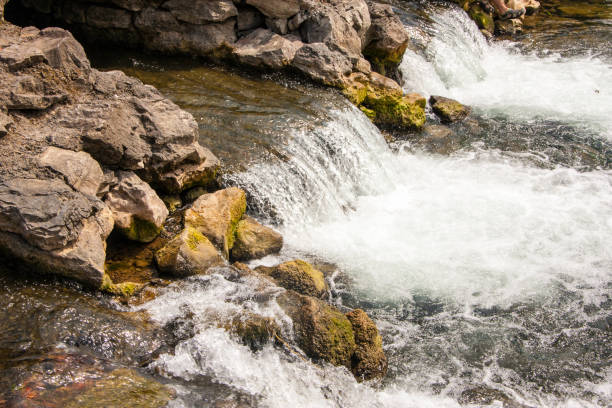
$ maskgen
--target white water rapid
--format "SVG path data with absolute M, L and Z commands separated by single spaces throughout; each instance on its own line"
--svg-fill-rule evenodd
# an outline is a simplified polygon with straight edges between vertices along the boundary
M 589 330 L 610 312 L 602 306 L 609 299 L 612 277 L 612 171 L 604 170 L 581 172 L 568 167 L 536 168 L 517 157 L 477 147 L 446 156 L 413 153 L 402 148 L 392 152 L 380 133 L 358 109 L 348 105 L 328 113 L 324 126 L 306 130 L 297 127 L 288 143 L 278 148 L 289 160 L 265 160 L 228 180 L 248 190 L 252 207 L 262 219 L 274 220 L 286 239 L 283 253 L 260 262 L 270 264 L 297 257 L 336 264 L 342 278 L 336 285 L 339 302 L 364 308 L 373 316 L 382 332 L 391 370 L 384 384 L 358 384 L 345 369 L 315 366 L 285 356 L 270 346 L 254 354 L 213 324 L 215 315 L 230 315 L 253 311 L 275 318 L 284 330 L 290 330 L 290 323 L 277 306 L 272 292 L 262 300 L 248 280 L 232 281 L 216 275 L 193 278 L 144 306 L 158 322 L 169 322 L 187 311 L 195 314 L 195 335 L 181 342 L 174 353 L 162 355 L 153 365 L 166 375 L 190 381 L 205 376 L 255 398 L 256 404 L 265 407 L 456 407 L 461 391 L 477 384 L 500 390 L 527 406 L 564 407 L 604 406 L 612 400 L 611 373 L 595 371 L 602 345 Z M 451 8 L 433 16 L 422 53 L 408 52 L 401 67 L 410 90 L 453 97 L 474 107 L 482 117 L 504 115 L 509 121 L 528 121 L 542 117 L 594 130 L 604 139 L 612 136 L 612 70 L 609 64 L 591 57 L 568 59 L 521 54 L 509 44 L 488 44 L 463 12 Z M 180 390 L 176 406 L 189 405 L 189 390 Z M 587 345 L 585 350 L 560 345 L 565 338 Z

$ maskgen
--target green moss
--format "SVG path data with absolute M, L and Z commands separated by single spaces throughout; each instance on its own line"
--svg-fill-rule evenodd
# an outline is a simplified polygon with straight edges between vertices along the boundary
M 153 223 L 149 221 L 141 219 L 137 217 L 133 217 L 133 221 L 129 228 L 119 229 L 122 234 L 126 237 L 131 240 L 142 242 L 151 242 L 158 236 L 162 229 L 158 227 Z
M 367 108 L 364 106 L 359 106 L 360 110 L 372 121 L 375 122 L 376 118 L 376 112 L 372 110 Z
M 346 87 L 341 91 L 352 103 L 358 106 L 364 101 L 368 93 L 366 85 L 360 83 L 356 83 Z
M 351 323 L 346 317 L 339 312 L 329 308 L 328 312 L 331 316 L 327 328 L 327 332 L 329 348 L 329 360 L 331 364 L 338 365 L 346 364 L 347 360 L 347 355 L 350 356 L 356 347 L 354 339 L 354 335 Z
M 411 101 L 405 97 L 399 97 L 395 95 L 382 94 L 371 92 L 366 98 L 363 104 L 366 108 L 374 112 L 375 116 L 374 120 L 378 125 L 415 129 L 421 128 L 425 124 L 426 118 L 423 105 L 418 101 Z
M 469 8 L 468 13 L 471 19 L 475 21 L 479 28 L 486 30 L 491 33 L 493 33 L 495 29 L 494 21 L 492 16 L 483 11 L 479 5 L 475 4 Z
M 310 264 L 302 260 L 295 260 L 294 263 L 296 264 L 297 268 L 301 270 L 309 276 L 312 280 L 316 290 L 319 292 L 325 291 L 327 286 L 324 278 L 323 273 L 316 269 Z
M 204 235 L 195 229 L 191 227 L 187 227 L 188 234 L 187 237 L 186 243 L 191 250 L 193 251 L 197 250 L 197 247 L 208 240 Z
M 101 284 L 100 290 L 114 295 L 128 297 L 133 295 L 137 291 L 141 289 L 144 285 L 139 283 L 129 282 L 124 282 L 116 284 L 112 282 L 112 280 L 109 275 L 105 273 L 103 279 L 102 286 Z
M 242 191 L 241 197 L 233 203 L 230 208 L 230 221 L 227 232 L 226 237 L 227 247 L 228 251 L 233 248 L 236 238 L 236 233 L 239 221 L 242 217 L 246 211 L 246 194 Z

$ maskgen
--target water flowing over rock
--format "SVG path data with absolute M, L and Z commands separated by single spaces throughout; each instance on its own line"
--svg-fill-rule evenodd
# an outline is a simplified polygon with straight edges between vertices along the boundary
M 48 28 L 41 31 L 32 27 L 22 29 L 3 23 L 0 29 L 3 47 L 0 51 L 0 108 L 4 135 L 0 139 L 0 154 L 7 158 L 0 163 L 0 247 L 4 255 L 18 259 L 42 272 L 56 273 L 98 287 L 109 284 L 104 271 L 106 240 L 112 229 L 113 222 L 131 238 L 148 241 L 155 237 L 168 213 L 163 203 L 147 182 L 164 191 L 176 192 L 195 185 L 212 185 L 220 162 L 211 152 L 197 143 L 197 125 L 191 116 L 163 97 L 157 90 L 119 72 L 100 72 L 92 68 L 81 46 L 67 31 L 57 28 Z M 107 200 L 113 211 L 102 201 L 110 186 Z M 105 177 L 116 171 L 119 176 L 117 180 Z

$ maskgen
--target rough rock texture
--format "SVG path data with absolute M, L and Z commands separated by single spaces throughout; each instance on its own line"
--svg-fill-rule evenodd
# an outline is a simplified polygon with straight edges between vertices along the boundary
M 75 152 L 68 150 L 56 148 L 51 146 L 45 150 L 39 158 L 40 165 L 48 167 L 52 169 L 62 176 L 67 184 L 76 190 L 86 195 L 96 196 L 104 180 L 104 174 L 99 164 L 87 152 Z
M 182 277 L 206 273 L 209 268 L 224 264 L 223 258 L 219 254 L 217 250 L 208 239 L 198 231 L 190 227 L 186 227 L 181 233 L 176 236 L 155 254 L 156 263 L 161 271 L 175 276 Z
M 210 240 L 223 254 L 225 258 L 229 258 L 229 252 L 232 248 L 234 244 L 237 225 L 246 210 L 246 196 L 244 191 L 235 187 L 231 187 L 213 193 L 200 196 L 185 213 L 185 226 L 194 228 L 200 232 Z
M 500 19 L 497 13 L 489 14 L 481 7 L 479 0 L 452 0 L 465 10 L 471 18 L 488 38 L 494 34 L 499 35 L 515 35 L 522 32 L 522 19 L 518 19 L 504 20 Z M 510 8 L 518 10 L 524 7 L 527 15 L 531 15 L 537 12 L 541 6 L 537 0 L 505 0 L 506 6 Z
M 68 32 L 57 28 L 38 29 L 31 27 L 21 29 L 9 24 L 0 24 L 0 124 L 4 129 L 0 142 L 0 210 L 0 252 L 5 256 L 22 260 L 39 271 L 60 274 L 96 287 L 112 287 L 104 273 L 106 241 L 115 221 L 112 212 L 101 199 L 111 187 L 111 198 L 123 190 L 113 173 L 132 170 L 143 180 L 163 190 L 179 191 L 189 185 L 210 183 L 219 165 L 218 159 L 197 143 L 197 125 L 191 116 L 163 97 L 157 90 L 119 72 L 100 72 L 91 68 L 82 47 Z M 153 220 L 158 225 L 168 212 L 160 201 L 162 207 L 142 218 Z M 144 182 L 139 191 L 146 191 L 154 198 L 158 197 Z M 147 210 L 135 207 L 134 214 Z
M 408 44 L 409 38 L 408 34 L 398 17 L 395 15 L 391 6 L 368 1 L 368 5 L 372 21 L 371 26 L 367 34 L 368 41 L 368 45 L 363 51 L 364 55 L 368 57 L 372 63 L 373 69 L 383 75 L 388 75 L 397 78 L 397 67 L 401 61 Z
M 151 242 L 159 234 L 169 212 L 165 205 L 152 188 L 134 173 L 121 171 L 118 175 L 118 183 L 106 196 L 105 202 L 113 213 L 116 228 L 129 239 L 142 242 Z
M 251 313 L 247 313 L 234 318 L 228 326 L 227 329 L 241 340 L 242 343 L 248 346 L 254 351 L 260 350 L 274 338 L 281 330 L 273 319 L 269 317 L 264 317 Z
M 135 2 L 112 0 L 47 0 L 41 3 L 24 0 L 11 0 L 25 7 L 24 13 L 44 14 L 47 22 L 50 18 L 65 24 L 93 42 L 108 42 L 125 46 L 142 47 L 166 53 L 205 56 L 217 61 L 226 60 L 262 69 L 289 69 L 300 73 L 318 83 L 343 89 L 351 86 L 351 74 L 358 73 L 369 75 L 372 68 L 381 74 L 400 80 L 397 68 L 408 43 L 408 34 L 390 6 L 369 0 L 257 0 L 236 1 L 226 0 L 170 0 L 163 2 L 152 0 L 142 0 Z M 99 147 L 104 144 L 117 148 L 122 147 L 126 153 L 122 158 L 118 149 L 108 158 L 121 162 L 135 171 L 142 155 L 139 145 L 121 146 L 121 138 L 113 139 L 107 134 L 94 136 L 91 144 Z M 185 182 L 177 175 L 173 178 L 167 173 L 174 169 L 166 169 L 161 180 L 158 173 L 150 180 L 139 174 L 145 181 L 158 183 L 168 190 L 178 190 L 182 184 L 210 182 L 214 177 L 214 170 L 203 180 L 187 174 Z M 387 123 L 392 126 L 403 126 L 406 122 L 406 108 L 390 109 L 388 101 L 367 109 L 375 112 L 379 107 L 386 111 L 377 116 L 377 123 Z M 66 96 L 50 89 L 40 98 L 32 100 L 25 91 L 15 102 L 43 108 L 61 102 Z M 138 125 L 125 120 L 124 115 L 133 116 L 132 112 L 106 105 L 99 109 L 117 123 L 124 123 L 121 134 L 131 129 L 139 133 Z M 217 163 L 202 151 L 184 161 L 207 162 L 207 169 L 213 169 Z M 193 173 L 202 174 L 202 166 L 192 165 Z M 400 115 L 399 119 L 388 120 L 391 115 Z M 413 122 L 407 127 L 415 127 Z
M 298 37 L 291 36 L 283 37 L 264 29 L 258 29 L 244 37 L 237 42 L 233 52 L 238 61 L 246 65 L 265 68 L 279 69 L 292 64 L 297 50 L 301 48 L 303 44 Z
M 231 251 L 231 258 L 234 260 L 246 260 L 257 259 L 280 251 L 283 245 L 283 238 L 279 233 L 269 228 L 262 225 L 250 217 L 244 217 L 238 224 L 236 230 L 236 239 L 233 247 Z
M 351 359 L 356 348 L 353 329 L 350 322 L 345 315 L 333 307 L 316 298 L 301 295 L 295 292 L 289 291 L 277 297 L 277 302 L 293 320 L 295 336 L 297 343 L 307 355 L 315 360 L 325 360 L 334 365 L 341 365 L 351 369 Z
M 300 260 L 295 260 L 272 267 L 261 266 L 255 269 L 258 272 L 273 278 L 278 285 L 290 290 L 293 290 L 301 294 L 319 298 L 324 297 L 327 293 L 328 288 L 322 272 L 316 269 L 307 262 Z
M 470 112 L 470 108 L 463 105 L 457 101 L 452 99 L 439 96 L 432 95 L 429 100 L 431 106 L 435 114 L 440 118 L 443 123 L 450 123 L 460 121 L 466 118 Z
M 382 348 L 382 339 L 375 324 L 362 309 L 356 309 L 346 314 L 346 316 L 351 323 L 353 329 L 356 347 L 351 364 L 351 370 L 358 380 L 370 380 L 374 378 L 381 378 L 385 376 L 388 366 L 387 359 Z

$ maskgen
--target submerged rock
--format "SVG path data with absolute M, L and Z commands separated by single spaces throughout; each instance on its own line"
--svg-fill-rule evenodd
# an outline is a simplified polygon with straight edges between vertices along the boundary
M 208 238 L 223 254 L 225 258 L 229 258 L 229 252 L 234 245 L 237 225 L 246 210 L 246 196 L 244 191 L 236 187 L 231 187 L 216 192 L 200 196 L 185 213 L 185 226 L 194 228 Z
M 440 118 L 443 123 L 450 123 L 460 121 L 466 118 L 471 111 L 469 107 L 463 105 L 457 101 L 452 99 L 439 96 L 432 95 L 429 100 L 431 106 L 435 114 Z
M 358 380 L 370 380 L 376 378 L 384 378 L 388 366 L 387 359 L 382 348 L 382 339 L 375 324 L 362 309 L 356 309 L 346 314 L 347 317 L 351 323 L 354 333 L 356 348 L 351 361 L 351 370 Z
M 319 298 L 324 297 L 327 293 L 328 287 L 322 272 L 316 269 L 307 262 L 300 260 L 295 260 L 272 267 L 261 266 L 255 269 L 258 272 L 267 275 L 273 278 L 278 285 L 290 290 L 293 290 L 301 294 Z
M 108 193 L 105 201 L 113 213 L 116 228 L 129 239 L 142 242 L 150 242 L 158 236 L 169 213 L 165 205 L 152 188 L 132 172 L 119 172 L 118 177 L 118 184 Z
M 234 260 L 248 260 L 262 258 L 273 253 L 277 253 L 281 250 L 283 243 L 282 235 L 271 229 L 262 225 L 250 217 L 244 217 L 238 224 L 236 230 L 236 240 L 234 246 L 231 251 L 231 258 Z
M 182 232 L 171 240 L 162 248 L 156 252 L 155 257 L 157 265 L 162 272 L 168 273 L 178 277 L 184 277 L 196 274 L 205 274 L 209 268 L 224 264 L 223 258 L 219 254 L 217 250 L 209 240 L 197 230 L 191 227 L 186 227 Z
M 344 366 L 350 369 L 351 365 L 351 359 L 356 348 L 353 329 L 347 317 L 335 308 L 316 298 L 301 295 L 292 291 L 288 291 L 278 297 L 277 301 L 282 308 L 293 320 L 296 341 L 300 347 L 307 355 L 315 360 L 323 360 L 338 366 Z

